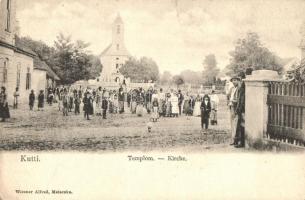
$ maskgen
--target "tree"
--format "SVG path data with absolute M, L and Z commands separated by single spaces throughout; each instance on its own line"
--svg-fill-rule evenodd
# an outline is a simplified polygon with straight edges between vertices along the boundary
M 71 84 L 76 81 L 85 79 L 86 80 L 96 78 L 99 74 L 101 72 L 102 66 L 100 62 L 96 56 L 90 55 L 86 48 L 90 45 L 80 40 L 75 43 L 71 42 L 71 36 L 65 36 L 61 34 L 57 36 L 57 40 L 54 42 L 55 50 L 55 54 L 53 58 L 55 63 L 54 68 L 58 75 L 62 78 L 62 82 L 65 84 Z
M 180 76 L 184 79 L 185 83 L 196 85 L 201 84 L 202 82 L 201 72 L 198 72 L 190 70 L 185 70 L 180 73 Z
M 246 37 L 238 40 L 235 47 L 235 50 L 229 53 L 231 57 L 231 61 L 227 68 L 228 72 L 226 73 L 229 75 L 237 74 L 241 71 L 245 71 L 247 68 L 251 68 L 254 70 L 266 69 L 273 70 L 280 72 L 282 71 L 283 67 L 280 63 L 280 58 L 263 46 L 257 33 L 249 32 Z
M 155 81 L 159 80 L 159 70 L 158 66 L 155 61 L 154 62 L 151 58 L 143 57 L 139 60 L 135 58 L 131 57 L 130 59 L 126 61 L 124 65 L 120 68 L 120 73 L 122 73 L 125 77 L 129 77 L 132 81 L 141 82 L 146 82 L 151 81 L 155 82 Z
M 41 41 L 36 41 L 28 37 L 18 38 L 25 46 L 29 48 L 37 54 L 40 59 L 44 61 L 54 70 L 56 74 L 60 77 L 63 84 L 70 84 L 76 81 L 85 79 L 86 80 L 90 79 L 95 78 L 100 74 L 102 67 L 101 63 L 98 57 L 91 54 L 86 49 L 90 44 L 83 41 L 79 40 L 74 43 L 71 39 L 71 36 L 64 36 L 63 34 L 59 34 L 56 41 L 54 41 L 54 47 L 50 47 Z
M 218 67 L 217 66 L 217 62 L 214 54 L 210 54 L 206 56 L 203 62 L 204 69 L 203 72 L 203 77 L 204 83 L 210 85 L 215 84 L 217 75 L 218 75 L 220 71 Z
M 175 85 L 177 85 L 177 89 L 180 85 L 184 84 L 184 80 L 183 77 L 180 76 L 180 75 L 177 75 L 173 76 L 172 80 Z
M 161 74 L 160 83 L 161 85 L 165 85 L 169 84 L 172 78 L 172 74 L 168 71 L 164 71 L 162 75 Z

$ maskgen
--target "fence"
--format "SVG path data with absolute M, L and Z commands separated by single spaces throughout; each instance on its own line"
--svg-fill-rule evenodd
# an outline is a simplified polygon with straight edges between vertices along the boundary
M 288 82 L 269 82 L 269 89 L 267 97 L 268 111 L 267 137 L 275 140 L 283 142 L 301 146 L 305 146 L 305 84 L 292 83 Z

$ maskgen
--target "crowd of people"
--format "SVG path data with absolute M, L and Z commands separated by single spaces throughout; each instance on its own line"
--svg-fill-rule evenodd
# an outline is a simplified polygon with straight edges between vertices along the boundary
M 165 92 L 162 88 L 156 89 L 152 87 L 146 90 L 142 88 L 133 89 L 128 91 L 126 87 L 122 86 L 117 90 L 111 90 L 100 87 L 96 88 L 84 88 L 80 86 L 76 87 L 71 86 L 67 87 L 63 87 L 51 88 L 45 91 L 41 90 L 37 96 L 32 89 L 29 95 L 29 109 L 32 111 L 37 103 L 37 111 L 43 111 L 46 103 L 51 107 L 55 102 L 58 106 L 58 109 L 65 117 L 71 114 L 78 115 L 83 111 L 85 119 L 90 120 L 90 116 L 100 116 L 105 120 L 108 113 L 115 114 L 129 113 L 134 114 L 140 117 L 146 114 L 150 114 L 150 118 L 152 122 L 156 122 L 163 117 L 178 117 L 182 115 L 191 116 L 201 116 L 201 129 L 208 129 L 210 125 L 218 125 L 217 115 L 219 100 L 218 96 L 213 89 L 209 93 L 202 91 L 195 93 L 183 92 L 179 90 L 170 89 Z M 243 81 L 246 75 L 251 74 L 252 70 L 248 69 L 245 73 L 240 73 L 239 76 L 233 76 L 226 86 L 227 103 L 230 110 L 232 138 L 232 145 L 236 147 L 245 147 L 244 121 L 245 107 L 245 85 Z M 6 88 L 1 86 L 0 99 L 0 118 L 4 121 L 10 117 L 9 106 L 8 107 Z M 17 87 L 14 96 L 13 109 L 17 109 L 19 94 Z
M 213 125 L 217 125 L 217 113 L 219 98 L 213 89 L 210 94 L 206 94 L 202 91 L 195 94 L 184 93 L 180 90 L 168 89 L 170 90 L 164 92 L 162 88 L 158 89 L 150 88 L 146 90 L 142 88 L 133 89 L 128 91 L 126 87 L 122 86 L 117 90 L 110 90 L 100 87 L 92 89 L 88 87 L 84 88 L 80 86 L 76 87 L 71 86 L 67 87 L 62 87 L 54 88 L 50 88 L 45 91 L 43 90 L 39 91 L 37 96 L 32 89 L 29 95 L 29 109 L 33 111 L 36 103 L 38 111 L 43 111 L 46 103 L 51 106 L 55 102 L 58 106 L 58 110 L 63 113 L 64 116 L 69 116 L 72 112 L 76 115 L 79 115 L 83 111 L 85 119 L 90 120 L 90 116 L 102 116 L 105 120 L 107 117 L 107 113 L 120 114 L 128 112 L 140 116 L 147 114 L 150 114 L 151 121 L 156 122 L 161 117 L 178 117 L 182 115 L 193 116 L 201 116 L 201 127 L 208 129 L 209 122 Z M 0 116 L 3 121 L 10 116 L 5 87 L 2 87 L 0 95 Z M 18 88 L 16 88 L 16 92 L 14 94 L 14 109 L 17 109 L 18 105 Z

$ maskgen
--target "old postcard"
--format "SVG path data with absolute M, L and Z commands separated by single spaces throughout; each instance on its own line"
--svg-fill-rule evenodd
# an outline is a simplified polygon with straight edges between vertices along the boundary
M 305 200 L 305 22 L 305 1 L 301 0 L 243 0 L 30 0 L 0 0 L 0 200 L 33 200 L 48 199 L 55 200 L 150 199 L 278 199 Z

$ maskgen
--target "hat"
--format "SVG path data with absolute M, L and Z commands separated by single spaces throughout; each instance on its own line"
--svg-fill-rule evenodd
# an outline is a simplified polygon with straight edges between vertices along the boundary
M 240 81 L 242 79 L 240 77 L 235 75 L 236 76 L 231 77 L 230 81 L 233 82 L 231 81 L 236 80 Z

